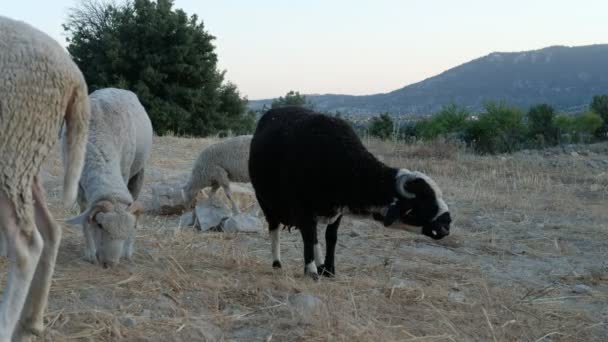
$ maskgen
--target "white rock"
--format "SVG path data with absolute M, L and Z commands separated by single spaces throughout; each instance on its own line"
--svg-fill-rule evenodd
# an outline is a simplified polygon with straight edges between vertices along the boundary
M 288 300 L 290 304 L 295 310 L 304 320 L 308 320 L 322 313 L 323 308 L 324 304 L 322 300 L 312 295 L 300 293 L 289 296 Z
M 261 220 L 257 217 L 251 214 L 247 213 L 243 213 L 230 217 L 222 223 L 222 230 L 225 232 L 258 232 L 263 230 L 263 224 Z
M 196 229 L 203 231 L 207 231 L 211 229 L 220 225 L 220 223 L 231 215 L 231 211 L 226 208 L 221 206 L 217 206 L 207 202 L 203 203 L 199 202 L 196 206 L 194 210 L 194 225 Z
M 451 302 L 460 303 L 464 303 L 465 301 L 465 296 L 462 292 L 458 291 L 450 291 L 448 294 L 448 300 Z
M 574 286 L 573 291 L 575 293 L 582 294 L 586 294 L 590 293 L 592 289 L 588 286 L 584 284 L 578 284 Z

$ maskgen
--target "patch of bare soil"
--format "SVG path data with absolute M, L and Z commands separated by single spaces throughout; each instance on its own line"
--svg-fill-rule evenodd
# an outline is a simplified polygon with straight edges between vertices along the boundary
M 441 186 L 455 221 L 452 236 L 437 242 L 415 233 L 384 228 L 371 221 L 346 218 L 340 228 L 337 252 L 337 278 L 313 282 L 303 276 L 302 245 L 299 232 L 282 233 L 283 271 L 272 270 L 267 233 L 202 233 L 184 225 L 179 216 L 144 215 L 138 235 L 134 260 L 107 271 L 82 260 L 83 240 L 78 228 L 66 226 L 50 297 L 44 340 L 119 341 L 303 341 L 606 341 L 608 329 L 608 144 L 591 146 L 584 151 L 529 151 L 508 156 L 476 156 L 450 144 L 410 145 L 369 140 L 365 144 L 386 163 L 429 173 Z M 143 195 L 144 202 L 151 200 L 151 185 L 185 181 L 199 152 L 217 139 L 195 139 L 156 137 Z M 60 207 L 62 169 L 58 154 L 53 156 L 46 165 L 43 176 L 51 208 L 58 221 L 77 213 Z

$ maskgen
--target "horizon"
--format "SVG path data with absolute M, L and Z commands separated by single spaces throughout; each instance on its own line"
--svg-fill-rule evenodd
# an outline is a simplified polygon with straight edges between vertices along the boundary
M 174 9 L 182 8 L 188 15 L 197 14 L 205 26 L 205 30 L 214 36 L 219 70 L 226 70 L 226 80 L 235 83 L 242 94 L 252 100 L 270 99 L 285 95 L 290 89 L 307 95 L 318 94 L 366 95 L 390 92 L 432 77 L 452 68 L 489 54 L 537 50 L 552 46 L 567 46 L 571 47 L 603 44 L 608 36 L 608 25 L 604 24 L 603 14 L 608 11 L 608 3 L 597 0 L 582 0 L 573 5 L 569 2 L 541 0 L 531 3 L 521 0 L 504 3 L 488 3 L 481 0 L 470 0 L 462 2 L 436 1 L 432 4 L 420 1 L 381 0 L 374 2 L 336 0 L 330 3 L 314 0 L 303 3 L 286 3 L 275 0 L 262 0 L 254 4 L 242 1 L 221 2 L 186 0 L 175 0 Z M 67 16 L 68 10 L 81 2 L 76 0 L 62 0 L 46 3 L 30 0 L 7 3 L 0 14 L 27 22 L 45 32 L 66 47 L 65 36 L 61 27 Z

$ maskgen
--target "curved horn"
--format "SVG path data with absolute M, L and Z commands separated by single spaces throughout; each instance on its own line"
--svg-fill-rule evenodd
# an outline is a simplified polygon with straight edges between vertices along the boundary
M 102 212 L 106 213 L 112 210 L 114 206 L 111 202 L 106 200 L 102 200 L 102 201 L 97 202 L 94 207 L 90 210 L 88 218 L 89 224 L 93 221 L 95 217 L 98 213 Z
M 138 216 L 144 213 L 144 208 L 142 204 L 138 201 L 135 201 L 127 208 L 128 212 L 136 216 Z
M 414 193 L 409 192 L 405 190 L 405 186 L 407 181 L 412 179 L 412 176 L 410 172 L 404 169 L 403 169 L 398 172 L 396 179 L 396 187 L 397 193 L 405 198 L 412 199 L 416 197 Z

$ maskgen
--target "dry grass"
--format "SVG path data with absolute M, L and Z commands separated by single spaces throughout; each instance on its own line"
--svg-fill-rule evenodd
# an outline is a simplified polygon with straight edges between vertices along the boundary
M 455 219 L 453 236 L 437 242 L 409 232 L 385 229 L 370 221 L 346 219 L 340 231 L 337 253 L 338 278 L 315 283 L 303 277 L 300 236 L 297 232 L 283 235 L 284 270 L 276 272 L 270 266 L 270 249 L 266 234 L 197 233 L 190 228 L 178 229 L 179 217 L 146 215 L 137 237 L 135 261 L 106 271 L 82 261 L 83 240 L 79 231 L 66 227 L 52 289 L 45 340 L 114 341 L 118 339 L 144 341 L 192 340 L 327 341 L 604 341 L 608 331 L 608 273 L 606 257 L 608 250 L 607 169 L 588 169 L 584 161 L 561 155 L 547 159 L 537 155 L 486 157 L 471 155 L 452 145 L 405 145 L 390 142 L 366 141 L 367 146 L 387 163 L 429 173 L 441 185 Z M 188 139 L 165 137 L 156 139 L 144 198 L 152 184 L 183 179 L 201 149 L 217 139 Z M 46 185 L 53 212 L 60 221 L 71 213 L 60 208 L 61 173 L 60 162 L 56 155 L 47 164 Z M 310 318 L 303 317 L 289 302 L 289 297 L 297 293 L 309 293 L 323 300 L 323 306 Z M 593 288 L 590 293 L 573 293 L 572 288 L 581 282 Z

